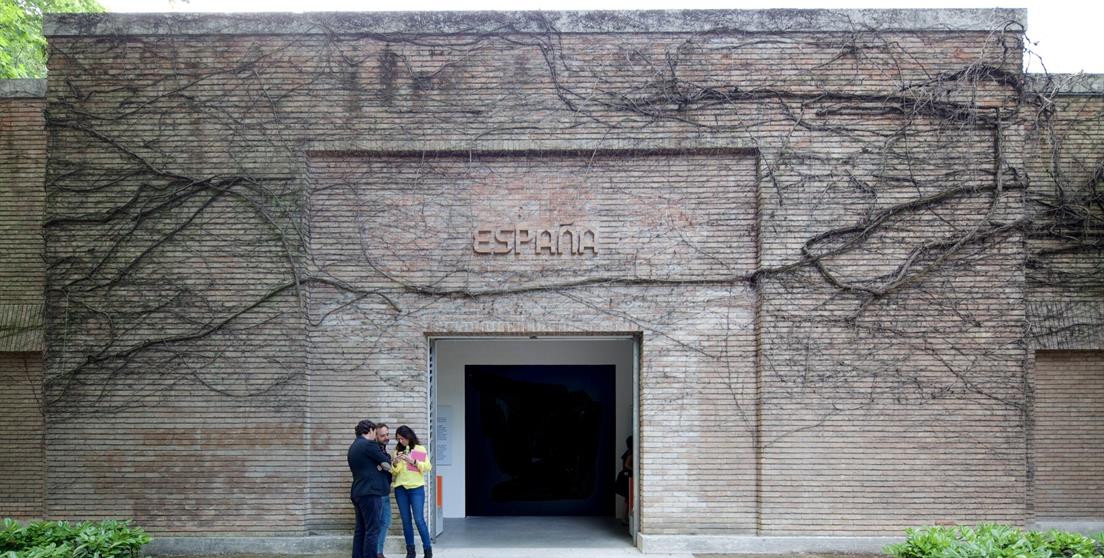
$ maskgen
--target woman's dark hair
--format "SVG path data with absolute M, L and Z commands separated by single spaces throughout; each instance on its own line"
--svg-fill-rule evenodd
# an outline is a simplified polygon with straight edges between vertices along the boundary
M 397 447 L 397 451 L 404 452 L 420 444 L 416 434 L 408 425 L 400 425 L 396 431 L 396 437 L 400 436 L 406 439 L 410 446 L 405 446 L 400 442 Z

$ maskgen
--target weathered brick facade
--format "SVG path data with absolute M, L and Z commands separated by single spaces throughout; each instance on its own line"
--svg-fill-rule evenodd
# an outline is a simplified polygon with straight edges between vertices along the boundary
M 697 433 L 728 466 L 690 470 L 660 466 L 671 459 L 669 452 L 648 452 L 649 444 L 669 444 L 667 440 L 642 440 L 642 468 L 653 462 L 657 473 L 642 480 L 643 495 L 657 507 L 645 516 L 643 528 L 658 533 L 676 533 L 689 528 L 720 533 L 754 529 L 754 450 L 746 425 L 726 412 L 709 411 L 736 405 L 753 409 L 755 296 L 746 286 L 724 284 L 725 277 L 755 268 L 755 159 L 746 153 L 650 154 L 593 151 L 581 154 L 524 152 L 505 155 L 445 155 L 426 160 L 419 156 L 316 155 L 310 162 L 311 265 L 339 283 L 364 292 L 388 292 L 388 282 L 431 285 L 433 289 L 477 292 L 524 284 L 527 290 L 478 298 L 446 297 L 426 307 L 427 294 L 398 292 L 353 303 L 347 295 L 327 285 L 309 291 L 313 325 L 309 335 L 313 423 L 328 425 L 312 434 L 314 445 L 332 449 L 312 454 L 312 529 L 333 528 L 347 522 L 345 466 L 337 455 L 347 444 L 347 425 L 367 406 L 426 429 L 425 333 L 636 332 L 645 324 L 656 334 L 643 340 L 643 363 L 652 373 L 642 378 L 641 391 L 642 429 Z M 584 223 L 601 231 L 599 254 L 566 258 L 528 253 L 472 259 L 472 230 L 482 223 L 500 224 L 519 218 L 536 223 Z M 675 284 L 616 285 L 608 279 L 631 271 Z M 583 285 L 563 291 L 549 286 L 565 282 Z M 365 258 L 387 275 L 366 270 Z
M 70 518 L 131 517 L 158 534 L 308 535 L 349 529 L 345 451 L 353 423 L 366 415 L 428 432 L 427 338 L 435 334 L 530 335 L 632 333 L 641 339 L 639 450 L 640 528 L 646 549 L 692 533 L 696 542 L 732 535 L 893 535 L 906 526 L 937 522 L 1034 522 L 1039 506 L 1090 515 L 1100 511 L 1054 503 L 1052 485 L 1035 487 L 1036 452 L 1061 450 L 1038 444 L 1031 405 L 1058 392 L 1035 390 L 1035 350 L 1083 350 L 1079 377 L 1101 383 L 1100 258 L 1090 245 L 1056 255 L 1040 252 L 1057 241 L 1029 225 L 1052 191 L 1040 178 L 1058 167 L 1091 194 L 1101 155 L 1100 96 L 1060 97 L 1046 130 L 1020 66 L 1022 11 L 948 11 L 332 15 L 320 16 L 57 16 L 50 23 L 46 188 L 45 516 Z M 506 255 L 485 254 L 479 231 L 502 227 L 559 230 L 595 230 L 596 249 L 541 253 L 537 234 Z M 1031 264 L 1040 257 L 1081 273 L 1080 282 L 1042 281 Z M 1074 335 L 1054 330 L 1051 323 L 1097 316 Z M 1055 130 L 1078 134 L 1046 159 Z
M 1104 386 L 1104 227 L 1100 226 L 1104 215 L 1104 81 L 1101 76 L 1057 75 L 1033 79 L 1032 87 L 1047 100 L 1052 117 L 1026 122 L 1028 153 L 1026 162 L 1031 178 L 1027 207 L 1038 216 L 1033 233 L 1026 242 L 1028 345 L 1033 349 L 1028 369 L 1033 413 L 1029 437 L 1032 446 L 1033 498 L 1035 516 L 1042 525 L 1089 519 L 1095 520 L 1091 527 L 1099 530 L 1104 508 L 1104 472 L 1099 457 L 1104 449 L 1104 422 L 1102 418 Z
M 1104 238 L 1104 232 L 1093 226 L 1100 218 L 1100 198 L 1104 180 L 1104 81 L 1098 76 L 1058 75 L 1033 79 L 1032 86 L 1051 101 L 1052 118 L 1027 122 L 1030 155 L 1026 162 L 1032 179 L 1029 201 L 1035 211 L 1055 211 L 1057 216 L 1040 221 L 1040 227 L 1058 233 L 1052 236 L 1037 235 L 1028 240 L 1028 313 L 1032 325 L 1031 342 L 1036 349 L 1101 350 L 1104 345 L 1104 258 L 1099 250 Z M 1079 209 L 1078 200 L 1095 201 L 1096 213 Z
M 0 486 L 0 516 L 32 518 L 43 515 L 44 481 L 44 462 L 42 388 L 42 360 L 43 342 L 41 324 L 44 276 L 41 229 L 46 149 L 44 118 L 44 83 L 36 80 L 0 80 L 0 387 Z

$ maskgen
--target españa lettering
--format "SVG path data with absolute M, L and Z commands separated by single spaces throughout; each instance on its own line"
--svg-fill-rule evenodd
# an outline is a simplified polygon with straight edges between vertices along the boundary
M 568 223 L 549 226 L 532 226 L 525 224 L 515 224 L 503 226 L 478 226 L 474 232 L 472 245 L 474 252 L 481 255 L 498 255 L 530 253 L 537 255 L 584 255 L 589 251 L 590 255 L 598 255 L 598 232 L 592 228 Z

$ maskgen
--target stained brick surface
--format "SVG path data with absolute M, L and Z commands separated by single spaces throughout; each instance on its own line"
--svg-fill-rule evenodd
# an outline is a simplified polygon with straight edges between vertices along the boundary
M 717 284 L 719 280 L 752 269 L 755 258 L 755 159 L 747 154 L 626 156 L 622 154 L 586 153 L 473 157 L 319 157 L 311 160 L 311 263 L 360 290 L 387 289 L 390 281 L 430 284 L 439 289 L 531 289 L 472 301 L 454 297 L 441 300 L 401 293 L 390 295 L 395 308 L 374 295 L 358 302 L 329 288 L 310 290 L 312 320 L 321 324 L 310 329 L 313 473 L 311 489 L 313 527 L 334 529 L 346 521 L 344 464 L 338 458 L 347 447 L 347 426 L 369 409 L 379 409 L 388 424 L 407 423 L 426 431 L 425 333 L 644 332 L 641 389 L 641 467 L 654 471 L 641 479 L 641 502 L 650 507 L 643 527 L 654 533 L 750 531 L 754 529 L 754 446 L 749 428 L 754 416 L 754 295 L 747 287 Z M 505 223 L 520 219 L 537 222 L 588 224 L 599 230 L 599 252 L 596 256 L 477 255 L 471 250 L 472 232 L 480 222 Z M 697 286 L 602 285 L 602 279 L 621 278 L 707 281 Z M 579 280 L 599 280 L 597 285 L 557 291 L 540 286 Z M 668 446 L 674 434 L 703 443 L 709 450 Z M 700 463 L 700 467 L 671 467 L 672 460 Z
M 1104 454 L 1104 351 L 1044 351 L 1036 357 L 1035 448 L 1036 459 L 1035 512 L 1040 519 L 1096 519 L 1104 516 L 1104 469 L 1100 465 L 1100 456 Z
M 1029 202 L 1033 209 L 1044 211 L 1061 207 L 1060 218 L 1040 223 L 1049 234 L 1031 238 L 1028 242 L 1028 312 L 1032 326 L 1031 343 L 1039 349 L 1099 350 L 1104 349 L 1104 239 L 1104 231 L 1100 225 L 1104 211 L 1098 202 L 1089 204 L 1087 215 L 1074 204 L 1061 208 L 1064 204 L 1096 194 L 1098 201 L 1104 186 L 1104 158 L 1101 153 L 1104 142 L 1104 95 L 1086 93 L 1074 94 L 1062 91 L 1070 89 L 1087 76 L 1064 76 L 1062 80 L 1048 83 L 1040 79 L 1039 88 L 1050 94 L 1054 112 L 1048 120 L 1030 122 L 1028 126 L 1030 155 L 1027 168 L 1031 174 L 1032 190 Z
M 17 92 L 13 88 L 0 91 L 0 387 L 0 464 L 0 517 L 37 518 L 43 513 L 44 481 L 43 414 L 41 386 L 42 382 L 42 298 L 44 279 L 41 230 L 45 160 L 44 98 Z M 36 85 L 32 80 L 19 80 L 19 85 Z
M 992 125 L 1019 97 L 1005 81 L 977 79 L 964 89 L 942 81 L 969 65 L 1020 75 L 1019 34 L 982 31 L 810 31 L 717 29 L 707 33 L 520 33 L 507 26 L 493 32 L 404 35 L 361 33 L 80 35 L 51 36 L 46 204 L 46 451 L 44 514 L 64 518 L 132 517 L 155 533 L 297 535 L 350 529 L 345 452 L 354 422 L 366 416 L 427 431 L 427 333 L 635 333 L 642 338 L 640 457 L 642 532 L 650 534 L 894 534 L 921 523 L 1031 520 L 1049 488 L 1034 489 L 1031 464 L 1042 448 L 1031 431 L 1030 404 L 1050 405 L 1042 378 L 1033 396 L 1032 304 L 1093 311 L 1093 291 L 1044 289 L 1023 271 L 1033 240 L 1012 231 L 935 260 L 923 250 L 969 230 L 1021 219 L 1033 209 L 1013 168 L 1041 173 L 1039 135 L 1014 117 Z M 855 289 L 834 288 L 811 266 L 752 276 L 755 269 L 781 267 L 847 243 L 852 236 L 810 238 L 949 189 L 958 193 L 934 206 L 895 215 L 856 248 L 821 260 L 836 281 L 866 287 L 889 283 L 906 260 L 933 266 L 894 293 L 865 304 Z M 598 231 L 597 255 L 474 254 L 471 236 L 481 225 L 569 223 Z M 980 110 L 966 119 L 929 109 L 944 100 L 972 100 Z M 1090 124 L 1076 156 L 1091 159 L 1100 126 Z M 1051 339 L 1045 348 L 1086 348 Z M 1069 110 L 1099 114 L 1088 102 Z
M 0 305 L 41 305 L 43 282 L 41 226 L 46 149 L 43 112 L 45 104 L 41 97 L 8 97 L 0 94 L 0 259 Z M 0 351 L 5 350 L 5 341 L 0 338 Z M 40 350 L 40 343 L 35 343 L 30 350 Z
M 920 408 L 893 389 L 909 382 L 880 366 L 849 377 L 868 351 L 894 353 L 859 329 L 829 325 L 845 310 L 819 286 L 763 281 L 761 306 L 745 285 L 612 285 L 486 297 L 473 302 L 411 294 L 380 278 L 441 289 L 516 287 L 578 278 L 716 281 L 795 260 L 806 236 L 923 192 L 891 178 L 907 172 L 894 153 L 921 152 L 914 178 L 935 188 L 946 169 L 965 169 L 945 179 L 957 184 L 984 184 L 994 156 L 991 133 L 919 120 L 918 133 L 880 153 L 864 150 L 865 140 L 831 132 L 833 125 L 854 126 L 873 136 L 901 125 L 894 115 L 879 116 L 878 102 L 858 100 L 856 115 L 810 114 L 811 129 L 796 129 L 777 103 L 750 99 L 694 110 L 691 119 L 711 127 L 607 107 L 609 95 L 632 104 L 664 91 L 655 63 L 677 56 L 679 79 L 717 87 L 875 95 L 969 61 L 1001 62 L 991 34 L 894 34 L 891 49 L 870 48 L 862 58 L 839 55 L 848 35 L 829 33 L 756 42 L 756 35 L 565 35 L 554 37 L 565 58 L 550 71 L 541 36 L 471 37 L 470 47 L 444 36 L 423 44 L 356 37 L 150 37 L 116 46 L 80 37 L 56 37 L 50 100 L 60 124 L 72 118 L 65 83 L 97 92 L 80 103 L 82 110 L 119 116 L 95 123 L 96 131 L 161 167 L 192 176 L 245 175 L 313 184 L 305 215 L 308 267 L 361 290 L 385 289 L 360 299 L 322 284 L 307 289 L 312 324 L 279 344 L 269 335 L 279 320 L 235 335 L 235 351 L 214 357 L 203 374 L 220 378 L 222 369 L 254 379 L 305 339 L 309 356 L 305 380 L 284 387 L 290 405 L 275 415 L 295 423 L 294 407 L 309 413 L 309 446 L 294 448 L 300 437 L 280 436 L 286 452 L 311 458 L 288 462 L 276 491 L 235 481 L 244 471 L 268 462 L 270 453 L 221 430 L 226 420 L 272 421 L 197 386 L 155 406 L 128 411 L 104 437 L 136 432 L 136 421 L 159 421 L 169 410 L 238 455 L 233 466 L 204 460 L 206 438 L 134 441 L 119 449 L 124 460 L 144 459 L 153 474 L 171 474 L 203 508 L 151 528 L 200 529 L 208 514 L 232 511 L 242 522 L 217 529 L 265 531 L 271 527 L 241 513 L 246 499 L 273 516 L 290 507 L 289 529 L 336 529 L 348 523 L 341 455 L 353 420 L 365 414 L 426 427 L 425 332 L 641 331 L 644 342 L 641 442 L 642 529 L 651 533 L 893 532 L 907 524 L 946 518 L 965 497 L 996 494 L 974 517 L 1005 519 L 1022 515 L 1022 430 L 1001 406 L 957 400 Z M 287 280 L 250 221 L 220 217 L 221 199 L 204 214 L 205 235 L 179 237 L 136 275 L 206 284 L 208 301 L 231 306 Z M 962 361 L 989 357 L 979 372 L 1003 380 L 1015 375 L 1023 355 L 1014 345 L 1022 320 L 1014 244 L 985 265 L 936 284 L 978 312 L 980 336 L 963 345 Z M 603 227 L 601 256 L 569 264 L 473 260 L 467 245 L 473 223 L 512 218 L 593 220 Z M 65 171 L 86 164 L 126 167 L 128 158 L 80 129 L 51 126 L 56 154 L 50 174 L 66 184 Z M 970 423 L 971 436 L 996 437 L 997 453 L 984 451 L 967 440 L 957 453 L 924 457 L 955 429 L 930 422 L 932 416 L 976 410 L 985 419 Z M 49 235 L 51 260 L 102 245 L 96 226 L 60 228 Z M 134 190 L 127 186 L 79 199 L 57 191 L 48 212 L 58 216 L 119 203 Z M 474 154 L 475 159 L 396 161 L 371 154 L 421 142 Z M 87 466 L 101 451 L 49 440 L 77 458 L 51 464 L 50 471 L 95 481 Z M 196 273 L 189 252 L 220 253 L 223 243 L 244 236 L 259 247 L 246 258 L 226 256 Z M 946 318 L 946 311 L 919 303 L 913 308 L 878 308 L 879 315 L 909 324 Z M 901 350 L 899 368 L 945 381 L 940 362 Z M 102 510 L 147 514 L 124 489 L 98 502 Z M 944 487 L 938 465 L 948 465 L 978 492 Z M 964 196 L 951 210 L 970 216 L 986 203 L 981 194 Z M 702 440 L 705 447 L 669 447 L 671 429 Z M 76 499 L 55 497 L 50 512 L 75 513 L 83 509 Z M 847 190 L 848 173 L 874 188 L 874 197 Z M 572 157 L 535 154 L 564 145 L 587 149 Z M 62 335 L 63 306 L 51 302 L 54 339 Z M 649 156 L 649 149 L 683 150 L 706 149 L 686 157 Z M 878 239 L 898 255 L 915 236 Z M 495 159 L 479 154 L 520 148 L 535 155 Z M 868 254 L 851 265 L 859 275 L 877 273 Z M 265 306 L 262 320 L 295 310 L 291 297 L 284 307 Z M 366 155 L 336 160 L 324 154 L 342 146 Z M 604 146 L 637 151 L 617 158 L 591 152 Z M 306 166 L 294 147 L 305 143 L 316 154 Z M 69 321 L 68 334 L 93 343 L 95 338 Z M 908 224 L 943 235 L 936 219 Z M 707 465 L 687 471 L 664 464 L 692 460 Z M 301 501 L 292 487 L 305 480 L 311 499 Z M 63 371 L 67 351 L 53 354 L 52 370 Z M 759 166 L 773 167 L 770 181 L 759 180 Z M 601 104 L 575 97 L 583 91 L 603 98 Z M 994 272 L 1003 291 L 986 293 Z M 588 112 L 568 111 L 562 94 Z M 999 105 L 1005 93 L 998 90 L 984 102 Z M 94 74 L 78 69 L 91 62 L 105 70 Z M 793 382 L 813 376 L 815 391 Z M 762 238 L 753 231 L 757 204 Z M 911 498 L 920 489 L 937 497 Z M 222 340 L 204 342 L 214 352 Z
M 40 355 L 35 353 L 7 353 L 0 353 L 0 385 L 5 386 L 0 395 L 0 455 L 0 515 L 20 519 L 32 519 L 41 517 L 43 510 L 44 486 L 44 469 L 43 422 L 41 400 L 41 388 L 42 366 Z

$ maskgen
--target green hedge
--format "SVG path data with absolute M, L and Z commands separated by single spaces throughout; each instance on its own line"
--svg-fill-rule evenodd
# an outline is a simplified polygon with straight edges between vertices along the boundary
M 1025 531 L 1012 527 L 994 524 L 982 524 L 974 528 L 959 526 L 938 526 L 906 530 L 907 540 L 903 543 L 886 546 L 885 552 L 896 558 L 1104 558 L 1104 532 L 1092 537 L 1075 533 L 1052 530 L 1044 532 Z
M 141 548 L 150 541 L 150 537 L 139 528 L 130 526 L 128 522 L 110 520 L 97 523 L 86 522 L 72 523 L 61 521 L 40 521 L 22 525 L 10 519 L 4 519 L 0 531 L 0 558 L 138 558 Z

